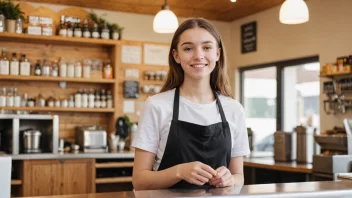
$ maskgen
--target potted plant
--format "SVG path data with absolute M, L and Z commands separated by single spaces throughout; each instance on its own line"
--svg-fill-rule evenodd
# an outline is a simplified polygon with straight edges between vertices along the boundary
M 109 23 L 104 19 L 101 17 L 97 16 L 97 14 L 92 11 L 91 10 L 90 17 L 91 21 L 98 24 L 100 31 L 105 23 L 106 23 L 110 32 L 110 38 L 114 40 L 121 40 L 122 36 L 122 32 L 124 28 L 119 26 L 120 25 Z
M 21 10 L 18 3 L 16 6 L 12 1 L 13 0 L 8 0 L 6 1 L 1 1 L 0 4 L 0 12 L 5 16 L 6 20 L 6 28 L 8 32 L 15 32 L 16 20 L 20 18 L 23 19 L 23 14 L 24 14 Z

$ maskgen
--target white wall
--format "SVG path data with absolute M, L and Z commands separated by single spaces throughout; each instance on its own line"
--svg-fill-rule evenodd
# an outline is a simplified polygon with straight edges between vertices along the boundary
M 310 14 L 310 19 L 308 23 L 297 25 L 284 25 L 279 22 L 279 12 L 280 6 L 232 22 L 231 27 L 231 47 L 229 51 L 232 65 L 236 72 L 235 86 L 238 87 L 238 73 L 237 68 L 241 66 L 246 66 L 296 58 L 319 55 L 320 63 L 324 64 L 335 61 L 337 57 L 352 54 L 352 41 L 351 36 L 352 28 L 351 21 L 352 17 L 351 14 L 352 0 L 308 0 L 307 3 Z M 252 53 L 245 54 L 241 54 L 240 47 L 240 26 L 251 21 L 257 21 L 257 51 Z M 321 131 L 331 128 L 336 125 L 342 126 L 342 119 L 345 117 L 352 117 L 352 113 L 334 116 L 329 116 L 324 113 L 323 106 L 321 101 L 320 108 Z M 326 98 L 320 90 L 322 100 Z

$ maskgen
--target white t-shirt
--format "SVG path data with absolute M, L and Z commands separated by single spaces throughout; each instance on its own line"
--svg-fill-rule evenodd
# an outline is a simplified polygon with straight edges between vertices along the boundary
M 173 105 L 175 89 L 173 89 L 168 91 L 154 95 L 147 99 L 139 121 L 137 133 L 132 143 L 133 147 L 141 149 L 156 154 L 153 170 L 157 171 L 164 153 L 172 119 L 173 113 Z M 242 105 L 235 100 L 227 96 L 219 95 L 219 98 L 225 114 L 226 119 L 229 124 L 232 138 L 232 144 L 231 157 L 236 157 L 248 155 L 250 152 L 246 126 L 245 123 L 245 114 Z M 207 126 L 216 123 L 221 122 L 221 117 L 215 100 L 208 104 L 200 104 L 192 102 L 181 96 L 180 95 L 179 110 L 179 120 L 200 125 Z

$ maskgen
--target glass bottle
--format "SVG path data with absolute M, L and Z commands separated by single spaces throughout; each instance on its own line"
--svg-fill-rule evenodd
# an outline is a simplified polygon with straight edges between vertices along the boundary
M 60 26 L 59 35 L 62 36 L 67 36 L 67 30 L 65 26 L 65 16 L 63 15 L 61 15 L 61 21 L 59 22 L 61 22 Z
M 104 78 L 108 79 L 112 79 L 112 69 L 109 58 L 106 62 L 106 63 L 103 70 L 104 70 L 103 73 Z
M 41 69 L 41 65 L 39 64 L 41 64 L 40 60 L 37 60 L 37 63 L 35 64 L 34 73 L 35 76 L 41 76 L 42 72 Z
M 60 77 L 66 77 L 67 75 L 67 66 L 66 61 L 64 57 L 61 57 L 60 61 L 59 65 L 60 63 Z
M 81 94 L 81 90 L 79 89 L 75 95 L 75 107 L 77 108 L 81 108 L 82 107 L 81 103 L 82 101 Z
M 13 87 L 12 89 L 11 87 L 7 94 L 6 102 L 6 106 L 11 107 L 15 106 L 14 105 L 13 91 Z
M 101 106 L 100 95 L 98 90 L 96 90 L 95 95 L 95 106 L 94 104 L 95 108 L 100 108 Z
M 113 107 L 113 103 L 111 91 L 109 89 L 107 92 L 107 97 L 106 95 L 107 101 L 107 108 L 112 108 Z
M 23 97 L 21 101 L 21 107 L 26 107 L 27 105 L 27 101 L 28 97 L 27 93 L 24 93 Z
M 101 92 L 101 108 L 106 108 L 107 104 L 106 103 L 106 94 L 105 89 L 102 89 Z
M 6 105 L 7 96 L 6 93 L 6 88 L 2 88 L 2 92 L 0 94 L 0 107 L 5 107 Z
M 3 75 L 9 75 L 9 62 L 7 58 L 6 57 L 6 50 L 4 47 L 2 50 L 2 56 L 0 60 L 0 74 Z
M 73 30 L 72 25 L 70 21 L 68 21 L 67 26 L 67 35 L 68 37 L 72 37 L 73 35 Z
M 90 60 L 86 59 L 84 59 L 83 64 L 83 78 L 90 78 L 91 74 L 90 75 L 91 71 L 91 67 Z
M 60 107 L 61 105 L 60 99 L 57 97 L 54 99 L 54 106 L 56 107 Z
M 80 25 L 80 19 L 77 19 L 77 21 L 76 25 L 74 29 L 74 36 L 77 37 L 82 37 L 82 31 Z
M 0 14 L 0 32 L 4 32 L 5 30 L 5 16 L 2 14 Z
M 83 89 L 83 92 L 81 98 L 82 96 L 82 106 L 83 108 L 87 108 L 88 106 L 88 97 L 87 90 L 85 89 Z
M 95 97 L 93 91 L 93 89 L 90 89 L 88 97 L 88 107 L 90 108 L 94 108 L 95 104 L 95 100 L 94 102 Z
M 17 60 L 16 53 L 12 53 L 12 56 L 10 64 L 10 74 L 13 75 L 19 75 L 19 61 Z
M 29 76 L 30 74 L 30 63 L 26 57 L 25 53 L 24 55 L 23 53 L 22 56 L 20 66 L 20 75 L 23 76 Z
M 71 95 L 69 97 L 68 106 L 69 108 L 73 108 L 75 106 L 74 97 L 75 96 Z
M 95 22 L 93 26 L 92 37 L 95 38 L 100 38 L 99 29 L 98 28 L 98 24 L 96 23 Z
M 67 106 L 68 108 L 68 102 L 66 98 L 63 98 L 62 102 L 61 100 L 61 106 L 66 108 Z
M 59 70 L 57 62 L 57 61 L 56 59 L 53 63 L 52 67 L 51 76 L 56 77 L 58 76 Z
M 84 20 L 83 36 L 83 37 L 88 38 L 92 37 L 91 36 L 91 34 L 89 30 L 89 24 L 87 19 Z
M 81 61 L 79 60 L 77 60 L 75 67 L 75 72 L 74 73 L 76 78 L 81 78 L 82 76 L 82 68 Z
M 16 28 L 15 32 L 18 34 L 22 34 L 23 32 L 23 23 L 21 18 L 19 17 L 16 21 Z
M 44 60 L 44 62 L 42 68 L 42 74 L 40 75 L 45 76 L 50 76 L 50 64 L 48 60 Z
M 103 39 L 109 39 L 110 37 L 110 31 L 106 23 L 105 22 L 102 30 L 101 37 Z
M 68 62 L 67 69 L 67 77 L 73 78 L 74 77 L 74 73 L 75 67 L 72 59 Z
M 20 107 L 21 105 L 21 98 L 19 94 L 18 93 L 18 92 L 17 88 L 14 88 L 13 91 L 14 91 L 13 94 L 13 99 L 14 107 Z
M 48 103 L 48 107 L 54 107 L 55 103 L 54 98 L 51 96 L 50 96 L 47 103 Z

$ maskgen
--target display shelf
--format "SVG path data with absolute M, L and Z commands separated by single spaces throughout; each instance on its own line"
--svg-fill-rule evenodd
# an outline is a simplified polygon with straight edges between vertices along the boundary
M 113 84 L 115 83 L 115 79 L 97 79 L 77 78 L 70 78 L 62 77 L 42 76 L 25 76 L 7 75 L 0 75 L 0 80 L 5 80 L 24 81 L 48 81 L 67 82 L 86 83 L 94 83 L 109 84 Z
M 12 181 L 11 179 L 11 185 L 22 185 L 22 181 L 17 179 L 13 179 Z
M 130 177 L 120 177 L 104 178 L 98 178 L 95 180 L 96 184 L 100 184 L 115 183 L 119 183 L 132 182 L 132 177 L 128 176 Z
M 118 168 L 133 167 L 134 163 L 132 162 L 108 162 L 106 163 L 96 163 L 96 168 Z
M 352 74 L 351 72 L 338 72 L 340 73 L 326 74 L 320 74 L 319 77 L 328 77 L 326 78 L 340 77 L 347 76 Z
M 29 111 L 33 111 L 48 112 L 52 111 L 55 112 L 79 112 L 104 113 L 111 113 L 115 111 L 115 109 L 113 108 L 74 108 L 56 107 L 0 107 L 0 109 L 9 110 Z

